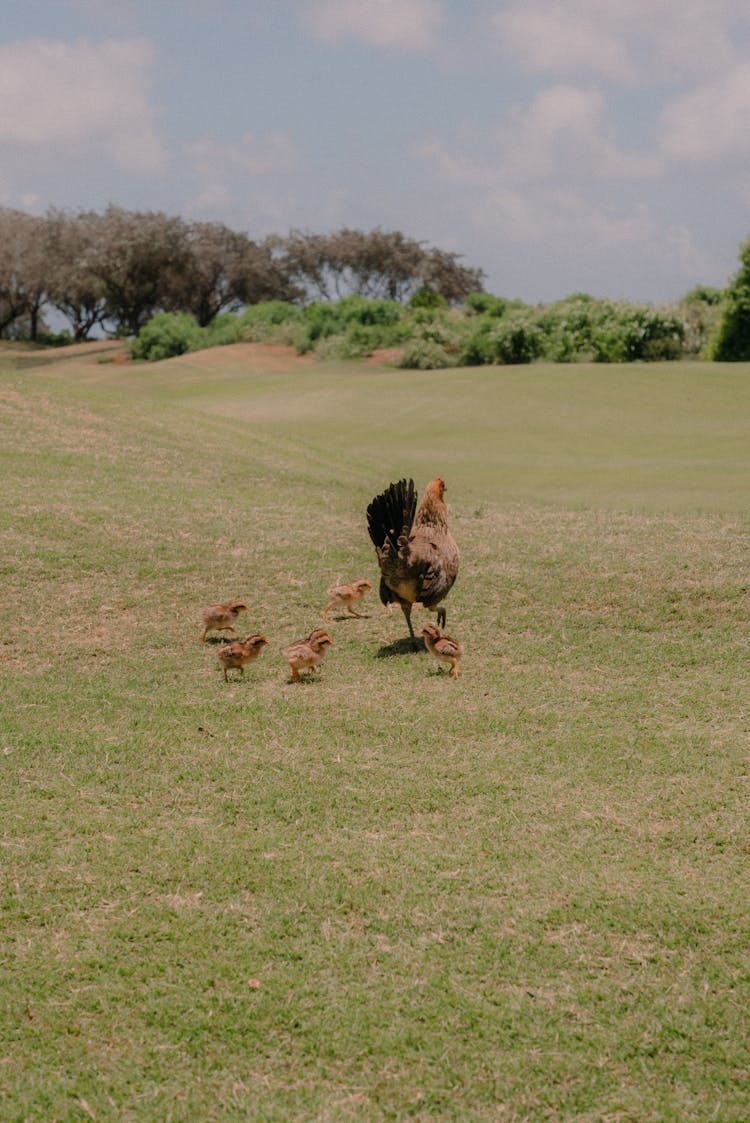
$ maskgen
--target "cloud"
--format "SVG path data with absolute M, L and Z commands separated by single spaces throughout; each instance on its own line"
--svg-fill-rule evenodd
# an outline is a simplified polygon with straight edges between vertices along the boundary
M 185 150 L 193 175 L 212 177 L 218 174 L 239 174 L 245 177 L 253 177 L 292 172 L 298 169 L 302 161 L 301 154 L 287 133 L 271 132 L 262 133 L 246 132 L 237 144 L 226 144 L 211 138 L 202 138 L 186 143 Z
M 499 140 L 504 153 L 503 161 L 513 178 L 522 181 L 547 177 L 560 179 L 589 177 L 604 178 L 644 178 L 653 176 L 657 169 L 654 160 L 644 153 L 626 151 L 616 144 L 613 130 L 607 118 L 604 97 L 597 88 L 582 88 L 570 85 L 559 85 L 541 90 L 527 109 L 514 109 L 500 132 Z
M 750 64 L 741 64 L 714 81 L 708 82 L 673 100 L 665 107 L 661 119 L 661 144 L 666 155 L 673 160 L 698 166 L 711 166 L 733 164 L 739 160 L 746 161 L 750 158 L 750 133 L 747 128 L 750 117 Z
M 435 0 L 314 0 L 306 11 L 306 21 L 321 39 L 329 41 L 348 39 L 359 41 L 376 48 L 395 48 L 406 51 L 427 51 L 434 45 L 437 32 L 442 23 L 444 15 L 442 5 Z
M 283 223 L 295 205 L 289 185 L 305 163 L 302 154 L 287 134 L 280 132 L 255 133 L 247 131 L 237 144 L 226 144 L 211 138 L 202 138 L 186 143 L 183 148 L 185 177 L 195 185 L 195 191 L 183 207 L 188 215 L 213 218 L 220 213 L 256 226 Z
M 564 7 L 556 0 L 514 0 L 499 7 L 490 16 L 490 26 L 504 51 L 531 72 L 558 76 L 595 74 L 609 81 L 630 84 L 646 81 L 652 83 L 681 82 L 690 76 L 718 73 L 739 59 L 738 33 L 750 27 L 750 14 L 743 0 L 629 0 L 625 3 L 604 3 L 600 0 L 569 0 Z
M 494 15 L 492 22 L 506 51 L 516 57 L 524 66 L 532 71 L 559 75 L 589 73 L 605 74 L 612 79 L 631 81 L 634 77 L 634 68 L 627 55 L 626 47 L 617 31 L 582 12 L 575 13 L 575 4 L 561 8 L 557 4 L 543 3 L 512 4 Z
M 643 190 L 643 183 L 663 178 L 668 164 L 658 152 L 623 150 L 615 141 L 601 91 L 560 84 L 540 91 L 528 106 L 515 106 L 496 127 L 475 138 L 474 147 L 435 135 L 418 146 L 418 154 L 431 166 L 433 179 L 441 192 L 452 196 L 471 230 L 467 242 L 474 237 L 487 255 L 503 260 L 512 253 L 520 277 L 526 267 L 539 272 L 546 262 L 558 292 L 536 295 L 544 300 L 577 289 L 600 292 L 617 259 L 616 273 L 621 289 L 610 294 L 646 297 L 668 288 L 675 293 L 687 290 L 696 278 L 716 275 L 716 261 L 701 250 L 685 224 L 660 214 Z
M 433 139 L 422 145 L 421 154 L 436 158 L 448 175 L 486 184 L 499 182 L 523 185 L 543 180 L 554 180 L 558 183 L 608 179 L 643 179 L 656 177 L 660 167 L 658 159 L 646 152 L 632 152 L 619 147 L 607 117 L 604 97 L 598 89 L 561 84 L 541 90 L 529 105 L 513 107 L 500 124 L 480 137 L 481 155 L 472 159 L 450 154 L 442 141 Z
M 443 142 L 434 140 L 422 146 L 421 154 L 431 161 L 439 178 L 474 193 L 466 208 L 480 226 L 516 243 L 543 244 L 558 238 L 594 239 L 602 246 L 617 246 L 638 241 L 651 226 L 647 223 L 645 209 L 637 206 L 619 210 L 615 205 L 595 202 L 583 186 L 549 174 L 518 177 L 500 165 L 493 165 L 452 152 Z
M 155 125 L 155 111 L 147 98 L 155 61 L 152 45 L 143 39 L 65 42 L 37 39 L 0 46 L 0 145 L 26 149 L 63 145 L 74 147 L 76 151 L 102 149 L 123 169 L 140 174 L 163 170 L 166 155 Z

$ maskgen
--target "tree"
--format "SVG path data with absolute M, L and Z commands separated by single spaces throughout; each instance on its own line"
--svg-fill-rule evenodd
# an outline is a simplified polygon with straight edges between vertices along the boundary
M 725 291 L 720 307 L 718 327 L 710 350 L 712 358 L 718 361 L 750 361 L 750 238 L 747 238 L 739 247 L 740 269 L 730 281 Z
M 482 287 L 482 270 L 469 269 L 459 264 L 458 255 L 435 249 L 425 249 L 424 245 L 396 231 L 389 232 L 378 229 L 368 232 L 344 228 L 328 235 L 317 235 L 294 231 L 286 238 L 279 241 L 291 279 L 301 286 L 307 295 L 319 300 L 328 301 L 351 295 L 404 302 L 425 286 L 451 303 Z
M 107 306 L 104 283 L 94 270 L 94 257 L 101 231 L 101 217 L 90 212 L 74 215 L 52 208 L 47 215 L 47 236 L 50 303 L 70 321 L 74 342 L 86 340 L 94 327 L 105 322 Z
M 441 296 L 451 304 L 459 302 L 471 293 L 481 291 L 485 274 L 482 269 L 465 267 L 459 263 L 460 255 L 433 248 L 427 252 L 420 273 L 421 285 Z
M 107 318 L 115 321 L 120 334 L 137 335 L 142 326 L 159 310 L 179 311 L 184 293 L 184 278 L 188 273 L 191 262 L 185 224 L 181 219 L 167 216 L 160 212 L 132 212 L 110 205 L 101 217 L 86 215 L 86 221 L 96 224 L 99 234 L 91 256 L 91 271 L 103 286 Z
M 47 280 L 45 233 L 45 219 L 4 207 L 0 211 L 0 337 L 18 333 L 21 324 L 32 340 L 37 340 L 41 321 L 41 310 L 46 300 Z
M 291 294 L 282 265 L 275 260 L 273 242 L 257 244 L 245 234 L 235 232 L 220 223 L 193 223 L 186 229 L 187 244 L 190 255 L 190 266 L 184 277 L 181 306 L 192 312 L 200 326 L 206 326 L 222 311 L 235 311 L 245 305 L 273 299 L 288 299 Z

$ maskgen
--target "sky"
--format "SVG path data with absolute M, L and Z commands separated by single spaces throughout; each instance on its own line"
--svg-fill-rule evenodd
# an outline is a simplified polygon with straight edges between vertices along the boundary
M 546 304 L 576 292 L 617 299 L 670 303 L 698 284 L 723 286 L 738 267 L 737 247 L 750 233 L 750 2 L 742 0 L 3 0 L 0 33 L 0 205 L 43 215 L 47 208 L 157 210 L 193 221 L 219 221 L 256 239 L 293 229 L 321 233 L 343 227 L 392 230 L 462 256 L 464 264 L 485 270 L 488 292 Z

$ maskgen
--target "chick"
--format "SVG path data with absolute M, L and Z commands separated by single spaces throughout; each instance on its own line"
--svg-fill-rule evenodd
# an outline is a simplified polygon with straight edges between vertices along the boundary
M 234 625 L 240 612 L 247 611 L 248 607 L 246 603 L 241 601 L 234 601 L 224 604 L 215 604 L 203 609 L 201 614 L 204 626 L 201 638 L 201 642 L 205 642 L 208 631 L 227 631 L 236 632 Z
M 326 630 L 322 629 L 314 629 L 307 638 L 298 640 L 283 649 L 283 653 L 291 669 L 291 681 L 297 681 L 301 670 L 315 670 L 322 661 L 328 647 L 334 642 Z
M 362 618 L 364 614 L 358 613 L 352 606 L 359 601 L 372 586 L 370 582 L 364 579 L 358 579 L 352 583 L 333 585 L 326 590 L 330 601 L 322 611 L 322 618 L 326 619 L 328 611 L 335 606 L 348 609 L 349 613 L 358 618 Z
M 459 677 L 458 663 L 464 652 L 464 644 L 442 633 L 439 627 L 433 624 L 428 624 L 423 627 L 420 633 L 424 638 L 427 649 L 438 659 L 444 662 L 450 663 L 450 676 L 455 678 Z
M 259 654 L 263 646 L 270 642 L 261 634 L 251 634 L 243 641 L 236 641 L 222 647 L 217 653 L 217 657 L 223 668 L 224 680 L 228 682 L 227 670 L 238 667 L 241 675 L 244 675 L 244 665 L 254 660 Z

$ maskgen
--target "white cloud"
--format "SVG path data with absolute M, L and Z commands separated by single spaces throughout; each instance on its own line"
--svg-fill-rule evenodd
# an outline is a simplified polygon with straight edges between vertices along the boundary
M 661 120 L 661 141 L 665 154 L 674 160 L 695 165 L 717 165 L 750 159 L 750 153 L 750 64 L 741 64 L 716 80 L 702 85 L 675 99 L 665 107 Z
M 201 138 L 184 145 L 185 172 L 187 179 L 196 185 L 195 193 L 186 201 L 184 209 L 188 215 L 214 218 L 218 213 L 256 226 L 282 224 L 293 209 L 294 201 L 290 191 L 290 183 L 295 175 L 304 165 L 303 156 L 286 133 L 277 132 L 259 133 L 246 132 L 237 144 L 226 144 L 210 138 Z
M 345 39 L 357 40 L 377 48 L 396 48 L 408 51 L 426 51 L 434 45 L 436 34 L 443 21 L 443 6 L 435 0 L 314 0 L 307 9 L 306 20 L 320 38 L 330 41 Z
M 558 238 L 594 239 L 603 247 L 637 242 L 647 231 L 653 232 L 645 209 L 638 206 L 623 210 L 593 201 L 582 186 L 551 175 L 517 177 L 499 165 L 493 166 L 451 152 L 443 142 L 433 140 L 422 147 L 421 154 L 430 160 L 441 179 L 474 192 L 466 208 L 479 226 L 515 243 L 543 244 Z
M 499 7 L 491 16 L 491 26 L 503 50 L 531 71 L 559 76 L 595 74 L 612 81 L 627 83 L 646 81 L 654 83 L 681 82 L 691 76 L 718 73 L 738 59 L 741 50 L 737 45 L 737 31 L 750 26 L 750 13 L 744 0 L 627 0 L 570 0 L 563 6 L 556 0 L 514 0 Z
M 93 43 L 83 40 L 73 43 L 36 39 L 0 46 L 0 145 L 13 145 L 25 148 L 66 145 L 80 149 L 103 149 L 115 163 L 129 171 L 146 174 L 163 169 L 165 154 L 154 122 L 155 112 L 147 97 L 155 60 L 152 45 L 145 39 L 109 40 Z
M 553 179 L 559 183 L 603 179 L 651 178 L 658 174 L 660 162 L 648 153 L 626 151 L 617 145 L 607 116 L 604 98 L 599 90 L 568 85 L 558 85 L 540 91 L 528 107 L 513 107 L 496 130 L 482 137 L 482 156 L 467 162 L 465 158 L 448 153 L 441 141 L 432 140 L 422 147 L 422 154 L 436 158 L 448 176 L 467 178 L 486 185 L 500 181 L 510 184 L 524 184 Z
M 650 204 L 641 184 L 664 173 L 664 161 L 654 153 L 626 153 L 615 144 L 606 116 L 604 99 L 597 90 L 557 85 L 541 92 L 528 107 L 518 107 L 471 153 L 443 138 L 433 138 L 420 146 L 418 153 L 432 165 L 434 181 L 453 197 L 490 258 L 493 245 L 500 260 L 508 253 L 521 255 L 515 266 L 521 273 L 525 263 L 534 260 L 537 271 L 545 260 L 558 286 L 557 297 L 579 288 L 601 292 L 602 280 L 614 272 L 622 287 L 609 292 L 614 296 L 640 293 L 641 298 L 656 290 L 687 291 L 695 278 L 714 277 L 717 263 L 700 249 L 685 225 L 665 218 Z M 602 181 L 612 185 L 603 194 Z
M 589 177 L 604 178 L 638 178 L 652 176 L 656 170 L 655 162 L 646 154 L 627 152 L 617 146 L 606 113 L 604 98 L 598 89 L 560 85 L 541 90 L 527 109 L 515 109 L 500 132 L 500 144 L 504 153 L 503 162 L 515 179 L 524 180 L 552 177 L 560 179 Z
M 202 138 L 185 144 L 185 152 L 194 175 L 214 177 L 218 174 L 239 174 L 252 177 L 285 173 L 296 170 L 302 162 L 301 154 L 288 135 L 281 132 L 256 133 L 246 132 L 237 144 L 226 144 L 210 138 Z
M 532 71 L 559 75 L 589 73 L 603 74 L 613 79 L 631 81 L 634 76 L 633 66 L 628 56 L 626 47 L 616 30 L 575 10 L 575 5 L 563 8 L 556 4 L 543 2 L 527 4 L 513 4 L 495 14 L 493 22 L 504 48 Z

